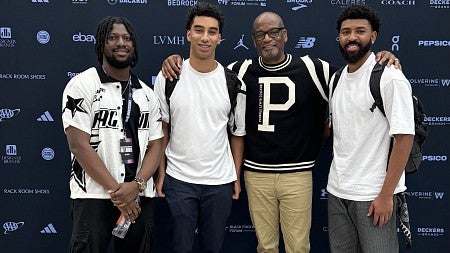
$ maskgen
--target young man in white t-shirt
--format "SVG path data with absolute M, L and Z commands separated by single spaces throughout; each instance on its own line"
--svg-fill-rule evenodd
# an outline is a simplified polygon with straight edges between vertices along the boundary
M 369 50 L 376 39 L 379 31 L 380 21 L 376 13 L 366 5 L 352 5 L 344 10 L 338 18 L 337 27 L 339 35 L 340 50 L 348 64 L 343 70 L 330 101 L 333 131 L 333 150 L 334 156 L 329 173 L 327 189 L 329 193 L 328 204 L 329 233 L 331 253 L 348 252 L 378 252 L 391 253 L 398 252 L 398 244 L 395 215 L 395 194 L 406 190 L 404 175 L 404 169 L 412 146 L 414 130 L 413 108 L 410 84 L 401 71 L 394 68 L 385 68 L 380 81 L 380 89 L 386 116 L 378 109 L 370 110 L 374 101 L 370 91 L 369 82 L 372 69 L 376 63 L 374 54 Z M 392 136 L 394 140 L 390 156 L 389 149 Z
M 166 85 L 165 79 L 160 72 L 155 82 L 155 91 L 161 103 L 166 158 L 160 166 L 156 187 L 159 195 L 167 199 L 173 222 L 173 236 L 170 244 L 174 253 L 192 252 L 194 233 L 198 225 L 201 252 L 220 252 L 225 234 L 226 223 L 231 211 L 232 199 L 238 199 L 241 188 L 239 178 L 243 155 L 243 137 L 245 133 L 245 85 L 241 82 L 241 90 L 236 97 L 236 105 L 232 111 L 225 75 L 224 67 L 215 60 L 215 49 L 220 42 L 223 24 L 223 15 L 216 6 L 202 2 L 199 2 L 190 9 L 186 19 L 187 38 L 190 43 L 190 57 L 184 61 L 185 66 L 170 97 L 170 106 L 167 101 L 165 93 Z M 230 140 L 228 139 L 227 126 L 230 132 Z

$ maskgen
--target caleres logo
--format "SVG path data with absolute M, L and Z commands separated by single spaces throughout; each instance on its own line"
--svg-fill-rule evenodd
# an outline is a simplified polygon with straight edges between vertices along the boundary
M 184 36 L 180 36 L 158 35 L 154 35 L 153 38 L 153 44 L 156 45 L 185 45 L 185 38 Z
M 422 158 L 423 161 L 436 162 L 446 162 L 448 158 L 446 155 L 424 155 Z
M 4 121 L 5 119 L 9 119 L 14 117 L 15 116 L 20 113 L 20 109 L 11 109 L 3 108 L 5 109 L 0 109 L 0 122 Z
M 352 1 L 346 0 L 331 0 L 330 4 L 332 5 L 339 6 L 344 8 L 353 4 L 366 4 L 366 1 L 364 0 L 350 0 Z
M 87 34 L 83 34 L 80 32 L 76 33 L 78 34 L 74 34 L 72 38 L 74 42 L 83 42 L 96 43 L 96 39 L 95 39 L 94 35 Z
M 297 43 L 295 47 L 296 48 L 311 48 L 313 47 L 316 40 L 316 38 L 314 37 L 300 37 L 300 38 Z
M 24 222 L 6 222 L 3 224 L 4 234 L 9 234 L 21 228 L 24 224 Z
M 417 234 L 418 236 L 433 237 L 444 236 L 445 232 L 445 230 L 444 228 L 428 227 L 418 227 L 417 230 Z

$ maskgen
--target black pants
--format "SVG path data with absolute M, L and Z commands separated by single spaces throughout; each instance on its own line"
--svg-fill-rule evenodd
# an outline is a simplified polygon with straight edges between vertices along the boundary
M 117 220 L 120 215 L 120 211 L 113 205 L 110 199 L 73 199 L 71 203 L 71 217 L 73 224 L 73 229 L 70 244 L 70 253 L 106 253 L 113 237 L 115 252 L 140 253 L 149 252 L 153 242 L 153 238 L 152 233 L 154 225 L 154 221 L 153 198 L 141 197 L 141 212 L 135 223 L 131 225 L 124 239 L 117 238 L 111 234 Z

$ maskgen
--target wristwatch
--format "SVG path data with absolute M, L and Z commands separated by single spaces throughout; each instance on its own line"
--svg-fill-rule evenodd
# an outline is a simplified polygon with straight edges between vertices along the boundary
M 147 187 L 147 183 L 144 179 L 137 177 L 134 180 L 132 180 L 138 184 L 138 188 L 140 193 L 144 192 Z

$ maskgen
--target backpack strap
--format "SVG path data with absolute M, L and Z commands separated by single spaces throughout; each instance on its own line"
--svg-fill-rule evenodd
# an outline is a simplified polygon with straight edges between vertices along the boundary
M 239 92 L 243 92 L 241 89 L 242 84 L 237 75 L 235 72 L 225 67 L 224 68 L 224 69 L 228 93 L 231 106 L 229 114 L 228 113 L 229 119 L 233 114 L 234 116 L 234 111 L 236 107 L 237 101 L 237 96 Z M 233 131 L 237 128 L 234 117 L 233 118 Z
M 317 70 L 319 70 L 321 74 L 327 72 L 323 70 L 326 68 L 322 65 L 325 63 L 320 60 L 316 60 L 318 61 L 312 59 L 308 56 L 299 57 L 301 58 L 301 59 L 305 64 L 312 79 L 323 99 L 328 102 L 328 98 L 325 92 L 328 91 L 328 83 L 322 75 L 318 76 L 317 74 Z
M 335 90 L 341 75 L 343 70 L 346 67 L 344 66 L 345 67 L 340 67 L 334 74 L 330 82 L 332 86 L 330 88 L 330 94 L 329 96 L 330 100 Z
M 372 96 L 374 100 L 373 106 L 369 109 L 372 113 L 377 106 L 382 113 L 386 118 L 386 116 L 380 90 L 380 79 L 386 65 L 386 63 L 382 65 L 378 63 L 376 63 L 372 71 L 369 84 L 370 86 L 370 91 Z
M 172 94 L 177 82 L 178 82 L 178 79 L 173 79 L 171 82 L 170 79 L 166 78 L 165 83 L 165 92 L 166 102 L 168 106 L 169 116 L 169 125 L 171 121 L 170 106 L 170 98 L 171 94 Z

